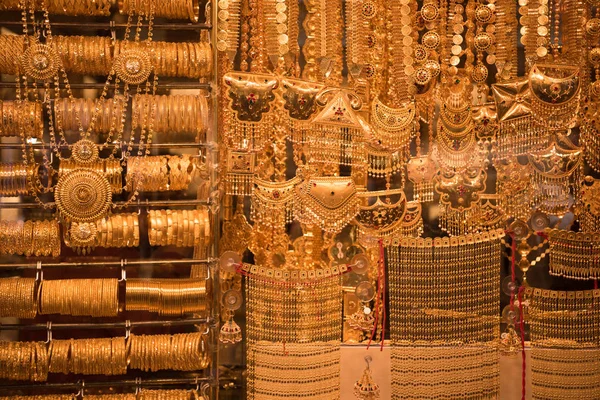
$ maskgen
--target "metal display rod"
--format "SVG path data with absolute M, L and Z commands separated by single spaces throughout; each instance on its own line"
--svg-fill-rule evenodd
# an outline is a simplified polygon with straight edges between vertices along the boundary
M 19 263 L 14 263 L 0 264 L 0 269 L 27 269 L 50 268 L 59 268 L 63 267 L 72 268 L 91 268 L 118 267 L 127 267 L 147 265 L 186 265 L 210 263 L 214 261 L 213 259 L 165 259 L 161 260 L 153 259 L 141 259 L 131 260 L 123 259 L 119 261 L 101 261 L 79 262 L 57 262 Z
M 184 378 L 143 379 L 142 378 L 123 380 L 101 381 L 89 381 L 81 380 L 77 382 L 61 383 L 45 383 L 37 384 L 33 383 L 20 385 L 0 385 L 0 391 L 36 390 L 55 389 L 70 389 L 79 390 L 83 388 L 123 387 L 130 387 L 135 388 L 183 385 L 195 385 L 206 382 L 212 382 L 212 378 L 205 377 L 201 375 Z
M 106 22 L 86 22 L 82 23 L 70 22 L 52 22 L 52 28 L 74 28 L 90 30 L 94 30 L 103 29 L 107 30 L 118 29 L 126 29 L 128 25 L 124 23 L 116 23 L 113 21 L 108 21 Z M 152 25 L 152 29 L 169 30 L 208 30 L 212 28 L 211 24 L 199 23 L 195 24 L 191 23 L 184 23 L 180 24 L 170 23 L 160 23 Z M 0 20 L 0 26 L 11 27 L 21 27 L 22 29 L 23 23 L 20 21 L 10 21 Z M 140 26 L 147 28 L 149 24 L 143 24 Z
M 75 329 L 111 329 L 124 328 L 122 329 L 141 327 L 169 327 L 184 326 L 204 324 L 209 324 L 214 321 L 210 318 L 189 318 L 191 319 L 151 321 L 129 321 L 106 323 L 57 323 L 21 324 L 0 324 L 0 331 L 7 330 L 30 331 L 39 331 L 44 330 L 49 331 Z
M 208 147 L 208 144 L 204 143 L 184 142 L 186 143 L 152 143 L 149 147 L 151 149 L 159 149 L 182 148 L 201 148 Z M 23 148 L 23 145 L 19 143 L 0 143 L 0 150 L 19 150 Z M 47 144 L 43 145 L 40 143 L 31 143 L 26 145 L 27 149 L 32 148 L 35 150 L 50 149 L 50 146 Z M 125 143 L 121 146 L 115 144 L 111 144 L 107 145 L 108 148 L 121 147 L 125 148 L 131 145 Z M 141 146 L 137 143 L 130 146 L 136 148 Z M 147 146 L 146 143 L 142 146 Z
M 118 207 L 130 208 L 143 207 L 169 207 L 173 206 L 177 207 L 182 206 L 190 206 L 209 205 L 209 200 L 144 200 L 146 201 L 134 202 L 127 204 L 127 202 L 115 202 L 114 204 Z M 40 204 L 36 202 L 9 203 L 5 202 L 0 202 L 0 209 L 24 209 L 39 208 Z M 55 202 L 42 203 L 48 208 L 55 208 Z
M 161 84 L 159 81 L 158 85 L 158 89 L 201 89 L 210 90 L 212 85 L 206 83 L 194 82 L 173 82 Z M 94 83 L 70 83 L 70 89 L 96 89 L 101 90 L 105 88 L 106 84 L 99 82 Z M 0 82 L 0 88 L 17 88 L 17 82 Z M 43 84 L 39 87 L 43 87 Z M 109 88 L 110 91 L 110 85 Z

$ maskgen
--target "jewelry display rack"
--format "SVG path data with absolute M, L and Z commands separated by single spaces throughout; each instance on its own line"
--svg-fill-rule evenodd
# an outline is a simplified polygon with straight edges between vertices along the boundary
M 141 226 L 140 237 L 139 258 L 132 257 L 131 250 L 124 254 L 115 253 L 111 256 L 90 256 L 89 262 L 73 253 L 76 260 L 31 257 L 9 257 L 0 255 L 0 274 L 17 274 L 35 270 L 36 279 L 43 278 L 43 271 L 91 271 L 89 276 L 94 277 L 96 272 L 114 273 L 120 268 L 121 282 L 127 281 L 127 270 L 169 268 L 206 265 L 207 311 L 206 316 L 190 315 L 186 318 L 148 320 L 144 315 L 138 320 L 128 319 L 116 322 L 55 322 L 40 322 L 16 323 L 11 320 L 7 324 L 0 318 L 0 331 L 31 332 L 46 331 L 50 340 L 53 331 L 62 331 L 77 337 L 80 330 L 88 332 L 96 330 L 123 330 L 127 337 L 131 329 L 143 329 L 146 334 L 153 328 L 169 329 L 173 327 L 205 327 L 210 359 L 209 367 L 201 371 L 170 371 L 150 377 L 130 371 L 120 379 L 116 377 L 65 378 L 58 382 L 32 383 L 0 380 L 0 397 L 21 394 L 37 395 L 67 392 L 83 399 L 88 392 L 113 393 L 113 388 L 129 394 L 144 389 L 195 389 L 200 399 L 219 399 L 219 378 L 218 335 L 220 319 L 220 290 L 218 282 L 218 244 L 220 232 L 218 196 L 213 199 L 218 180 L 217 164 L 219 160 L 216 123 L 217 67 L 215 43 L 216 33 L 211 22 L 216 20 L 217 7 L 212 5 L 212 0 L 199 0 L 199 16 L 205 15 L 204 21 L 192 23 L 184 21 L 177 23 L 159 21 L 151 25 L 155 34 L 163 31 L 168 41 L 171 33 L 177 31 L 178 40 L 194 41 L 203 36 L 210 38 L 212 57 L 212 73 L 210 79 L 197 80 L 163 79 L 156 84 L 156 94 L 169 94 L 171 90 L 203 90 L 207 97 L 209 121 L 205 141 L 172 143 L 165 141 L 143 145 L 153 154 L 179 154 L 181 149 L 197 152 L 208 167 L 208 185 L 204 190 L 198 189 L 195 197 L 174 195 L 167 198 L 140 195 L 135 201 L 113 201 L 114 207 L 126 209 L 137 209 L 140 219 L 145 218 L 145 210 L 158 207 L 176 208 L 206 206 L 209 210 L 211 243 L 207 244 L 205 254 L 197 256 L 195 247 L 193 256 L 180 254 L 171 258 L 152 258 L 152 250 L 143 249 Z M 51 26 L 69 35 L 89 35 L 91 31 L 110 33 L 113 38 L 117 32 L 128 31 L 132 26 L 112 19 L 119 13 L 113 3 L 111 17 L 93 17 L 83 21 L 72 17 L 73 21 L 65 21 L 62 17 Z M 0 216 L 5 210 L 12 216 L 21 209 L 47 215 L 57 204 L 46 200 L 44 209 L 29 196 L 20 196 L 17 203 L 14 198 L 0 198 Z M 0 161 L 17 159 L 23 146 L 12 138 L 0 137 Z M 22 26 L 20 12 L 0 12 L 0 30 L 7 29 L 18 34 Z M 70 83 L 71 90 L 104 90 L 106 85 L 100 81 Z M 0 73 L 0 90 L 16 90 L 19 86 L 12 77 L 7 78 Z M 121 142 L 106 143 L 105 148 L 137 148 L 143 146 L 137 143 L 126 143 L 126 135 Z M 41 143 L 29 143 L 29 148 L 36 152 L 50 147 Z M 149 27 L 147 22 L 137 26 L 143 30 Z M 48 135 L 47 122 L 43 134 Z M 59 150 L 65 143 L 56 143 Z M 109 94 L 114 88 L 108 87 Z M 170 251 L 169 255 L 179 254 Z

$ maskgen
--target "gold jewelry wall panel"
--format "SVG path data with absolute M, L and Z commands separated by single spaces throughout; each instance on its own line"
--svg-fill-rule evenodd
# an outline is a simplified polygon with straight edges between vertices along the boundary
M 0 0 L 0 117 L 0 319 L 0 398 L 44 399 L 206 399 L 217 397 L 217 351 L 218 285 L 209 269 L 215 254 L 219 222 L 218 151 L 212 91 L 216 86 L 216 53 L 212 45 L 216 40 L 216 4 L 202 0 L 76 0 Z M 44 388 L 32 386 L 31 382 L 44 382 Z

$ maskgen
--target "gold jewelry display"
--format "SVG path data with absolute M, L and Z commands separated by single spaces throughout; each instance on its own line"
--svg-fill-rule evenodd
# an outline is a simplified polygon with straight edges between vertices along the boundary
M 148 231 L 149 241 L 151 246 L 164 246 L 173 245 L 179 247 L 190 247 L 203 244 L 208 242 L 211 235 L 211 224 L 207 207 L 194 210 L 150 210 L 148 213 Z
M 196 165 L 192 160 L 189 155 L 183 155 L 179 156 L 161 156 L 129 157 L 127 164 L 127 170 L 125 178 L 126 182 L 125 189 L 130 192 L 137 191 L 141 192 L 154 191 L 174 191 L 187 190 L 190 184 Z
M 159 390 L 155 389 L 141 389 L 138 394 L 137 400 L 190 400 L 188 399 L 197 400 L 206 400 L 201 396 L 194 390 L 172 389 L 165 389 Z
M 59 179 L 55 189 L 55 200 L 58 212 L 68 221 L 85 222 L 94 222 L 104 217 L 108 212 L 110 208 L 112 199 L 112 188 L 106 176 L 92 169 L 75 169 L 61 176 Z
M 416 400 L 421 399 L 450 398 L 464 398 L 493 399 L 498 398 L 499 384 L 499 362 L 497 349 L 480 345 L 464 345 L 460 346 L 406 346 L 392 347 L 392 398 Z
M 288 181 L 282 182 L 272 182 L 264 181 L 257 178 L 254 179 L 254 188 L 251 199 L 252 203 L 251 218 L 256 221 L 260 220 L 260 222 L 273 227 L 285 227 L 285 225 L 292 222 L 294 206 L 296 185 L 302 181 L 296 177 Z
M 57 220 L 25 221 L 3 221 L 0 221 L 0 254 L 13 254 L 29 256 L 48 256 L 59 257 L 61 250 L 60 229 Z
M 19 136 L 20 131 L 26 131 L 29 137 L 36 138 L 42 138 L 43 134 L 42 104 L 38 102 L 24 101 L 19 102 L 11 101 L 0 101 L 1 118 L 0 123 L 0 137 Z M 0 36 L 0 48 L 2 48 L 2 39 L 4 36 Z
M 10 397 L 0 396 L 0 400 L 74 400 L 77 398 L 73 395 L 32 395 L 30 396 L 8 396 Z M 126 397 L 123 398 L 127 400 L 133 400 Z
M 205 96 L 201 95 L 175 95 L 163 96 L 137 95 L 133 97 L 132 108 L 133 112 L 143 116 L 149 114 L 148 110 L 155 106 L 155 116 L 154 129 L 156 133 L 162 133 L 167 135 L 163 138 L 173 138 L 175 142 L 179 133 L 188 132 L 194 133 L 199 140 L 202 140 L 210 123 L 209 118 L 209 107 Z M 132 129 L 139 129 L 142 125 L 138 117 L 132 120 Z
M 341 324 L 340 279 L 339 275 L 318 275 L 313 271 L 280 271 L 275 275 L 260 271 L 262 267 L 253 266 L 246 281 L 246 298 L 248 378 L 248 398 L 255 399 L 304 398 L 329 399 L 339 397 L 339 328 Z
M 364 371 L 361 377 L 354 385 L 354 394 L 357 399 L 366 400 L 372 400 L 380 398 L 380 390 L 379 386 L 373 379 L 371 371 L 370 366 L 372 359 L 370 356 L 366 356 L 365 359 L 367 366 Z
M 437 170 L 435 164 L 429 155 L 410 158 L 407 164 L 407 176 L 413 185 L 413 199 L 422 202 L 429 202 L 433 201 L 434 191 L 434 181 Z
M 314 224 L 327 231 L 332 232 L 339 232 L 359 213 L 360 200 L 357 194 L 356 186 L 351 178 L 343 177 L 313 177 L 306 180 L 302 183 L 296 186 L 296 198 L 294 204 L 294 215 L 297 220 L 303 223 L 311 225 Z
M 36 181 L 35 177 L 38 173 L 39 165 L 28 165 L 21 163 L 14 164 L 0 164 L 0 196 L 15 196 L 28 194 L 30 188 L 29 181 Z
M 199 2 L 196 0 L 174 0 L 154 2 L 146 2 L 139 0 L 120 0 L 117 2 L 120 13 L 127 14 L 131 12 L 139 14 L 149 14 L 151 11 L 151 4 L 152 6 L 152 11 L 156 17 L 161 17 L 171 19 L 188 19 L 193 22 L 198 22 L 199 18 Z
M 121 96 L 101 101 L 98 99 L 84 98 L 60 99 L 55 102 L 54 107 L 54 111 L 56 120 L 55 127 L 56 130 L 63 129 L 66 131 L 78 131 L 80 122 L 83 130 L 88 131 L 92 122 L 92 118 L 97 107 L 100 113 L 93 125 L 94 131 L 100 133 L 110 133 L 115 127 L 123 112 L 125 98 Z
M 197 314 L 204 313 L 207 309 L 207 289 L 206 280 L 198 279 L 127 279 L 126 286 L 126 311 L 144 311 L 155 312 L 160 315 L 173 316 L 181 316 L 192 313 Z
M 598 359 L 600 355 L 600 349 L 596 348 L 587 349 L 559 348 L 533 347 L 531 351 L 531 359 L 532 399 L 561 399 L 576 398 L 595 398 L 600 396 L 600 386 L 598 382 L 600 375 L 600 363 Z
M 195 333 L 169 335 L 137 335 L 131 334 L 127 341 L 127 347 L 128 351 L 127 364 L 131 369 L 138 369 L 152 372 L 166 369 L 178 371 L 195 371 L 204 369 L 210 364 L 210 358 L 207 343 L 207 338 L 205 334 L 197 332 Z M 172 356 L 177 353 L 177 357 Z
M 502 209 L 508 215 L 518 219 L 528 220 L 532 210 L 532 204 L 534 192 L 529 184 L 531 177 L 531 167 L 527 164 L 521 164 L 515 156 L 496 163 L 495 166 L 497 173 L 496 188 L 496 192 L 500 197 L 500 205 Z
M 17 75 L 20 68 L 19 62 L 20 58 L 23 53 L 25 44 L 24 37 L 17 35 L 0 35 L 0 47 L 4 53 L 0 59 L 0 73 L 12 75 Z
M 113 56 L 113 40 L 108 37 L 70 36 L 58 36 L 53 36 L 52 46 L 55 52 L 60 58 L 62 62 L 62 67 L 67 71 L 79 74 L 90 75 L 94 76 L 107 75 L 109 71 L 113 66 L 115 59 Z
M 598 202 L 600 198 L 599 190 L 600 186 L 598 180 L 588 175 L 583 178 L 583 181 L 580 185 L 578 196 L 579 201 L 575 205 L 575 214 L 576 214 L 580 224 L 581 231 L 584 232 L 592 233 L 600 231 L 600 205 Z
M 227 147 L 234 150 L 255 151 L 261 150 L 271 139 L 275 114 L 272 108 L 275 97 L 274 91 L 278 86 L 279 82 L 272 75 L 235 73 L 225 75 L 222 83 L 228 87 L 228 109 L 224 110 L 228 126 L 225 128 Z
M 30 278 L 4 278 L 0 280 L 0 317 L 10 317 L 28 319 L 36 318 L 37 313 L 37 293 L 38 289 L 37 280 Z
M 113 338 L 100 338 L 60 340 L 51 340 L 48 351 L 49 355 L 49 371 L 53 373 L 69 374 L 98 375 L 122 375 L 127 373 L 127 351 L 126 340 L 123 336 Z
M 48 377 L 48 359 L 49 355 L 45 342 L 10 342 L 2 341 L 0 344 L 0 378 L 5 379 L 23 381 L 35 381 L 37 382 L 46 381 Z
M 284 101 L 283 110 L 279 109 L 283 121 L 287 120 L 288 139 L 296 144 L 304 144 L 308 141 L 310 126 L 310 120 L 317 110 L 317 96 L 324 89 L 324 84 L 296 79 L 286 78 L 281 80 L 281 88 L 283 92 L 282 96 Z
M 404 221 L 404 217 L 406 209 L 406 198 L 402 189 L 375 191 L 362 192 L 357 195 L 365 205 L 360 205 L 360 210 L 356 216 L 355 220 L 358 226 L 360 234 L 374 238 L 380 238 L 394 236 L 403 230 Z M 375 198 L 375 203 L 368 200 Z
M 303 150 L 309 164 L 314 163 L 353 166 L 364 165 L 366 161 L 366 155 L 364 151 L 364 145 L 370 136 L 370 129 L 366 121 L 355 112 L 362 107 L 362 100 L 352 92 L 329 90 L 320 93 L 316 98 L 317 103 L 324 108 L 310 120 L 310 130 L 307 134 L 307 140 Z
M 119 311 L 118 296 L 118 288 L 119 284 L 117 279 L 70 279 L 66 280 L 43 280 L 40 286 L 40 298 L 39 300 L 40 314 L 55 314 L 79 316 L 106 317 L 113 316 L 117 316 Z
M 56 14 L 78 16 L 106 16 L 110 15 L 110 7 L 114 4 L 114 0 L 83 0 L 75 2 L 68 0 L 53 0 L 49 1 L 37 0 L 32 1 L 33 6 L 37 8 L 44 4 L 47 8 L 48 12 L 52 14 Z M 7 0 L 0 5 L 0 10 L 19 10 L 21 7 L 21 0 Z
M 452 398 L 495 398 L 498 394 L 498 354 L 494 343 L 499 322 L 497 315 L 498 301 L 495 277 L 501 261 L 500 241 L 504 236 L 502 229 L 474 235 L 429 239 L 412 238 L 392 239 L 386 242 L 387 263 L 390 275 L 391 337 L 394 345 L 392 355 L 393 393 L 396 398 L 427 399 L 450 394 Z M 466 382 L 461 377 L 464 370 L 474 370 L 467 376 L 478 376 L 475 380 Z M 448 271 L 440 272 L 440 268 L 448 267 Z
M 85 168 L 92 170 L 97 173 L 103 175 L 107 179 L 110 186 L 112 194 L 119 194 L 123 191 L 122 175 L 123 169 L 119 160 L 117 159 L 97 159 L 94 157 Z M 63 176 L 68 174 L 81 168 L 81 161 L 75 161 L 73 158 L 60 160 L 58 173 L 59 179 Z
M 549 260 L 550 275 L 562 276 L 574 279 L 598 279 L 600 276 L 600 238 L 596 232 L 592 233 L 580 233 L 553 229 L 547 232 L 550 247 Z
M 97 233 L 95 245 L 99 247 L 135 247 L 139 246 L 140 236 L 139 217 L 137 213 L 123 213 L 119 214 L 113 214 L 96 222 L 96 227 Z
M 285 343 L 255 342 L 248 350 L 248 357 L 253 364 L 249 366 L 247 399 L 294 399 L 309 398 L 319 400 L 326 400 L 339 398 L 340 392 L 339 364 L 340 360 L 339 342 Z
M 480 196 L 485 190 L 485 186 L 487 175 L 484 169 L 473 167 L 457 172 L 450 170 L 446 170 L 440 171 L 435 186 L 436 192 L 440 194 L 440 216 L 439 225 L 441 229 L 447 232 L 451 235 L 464 235 L 470 233 L 474 233 L 477 229 L 474 219 L 479 212 L 479 200 Z
M 254 180 L 254 176 L 256 160 L 256 154 L 251 152 L 242 151 L 228 150 L 226 158 L 227 168 L 227 173 L 225 177 L 225 190 L 228 195 L 249 196 L 253 193 L 252 185 Z
M 579 182 L 578 172 L 581 171 L 579 167 L 582 160 L 582 153 L 581 149 L 573 145 L 569 140 L 561 142 L 557 141 L 552 141 L 546 148 L 529 154 L 528 158 L 531 174 L 531 184 L 536 194 L 533 199 L 534 207 L 549 214 L 563 215 L 569 209 L 569 204 L 571 180 L 575 182 Z
M 531 107 L 532 115 L 542 124 L 552 129 L 565 129 L 573 127 L 576 123 L 579 104 L 579 99 L 581 91 L 580 78 L 580 72 L 578 68 L 573 66 L 540 64 L 536 64 L 531 69 L 529 75 L 529 84 Z
M 597 396 L 600 391 L 597 378 L 600 373 L 598 362 L 599 342 L 598 322 L 600 315 L 598 304 L 600 297 L 600 291 L 596 290 L 566 292 L 531 288 L 527 288 L 525 293 L 529 301 L 528 313 L 531 329 L 532 361 L 532 397 L 538 399 L 544 398 L 563 399 L 572 395 L 584 398 Z

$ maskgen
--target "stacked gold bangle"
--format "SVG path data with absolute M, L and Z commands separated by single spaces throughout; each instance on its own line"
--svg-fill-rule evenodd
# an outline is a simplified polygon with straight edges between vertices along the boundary
M 149 56 L 155 72 L 158 76 L 197 78 L 209 78 L 212 73 L 212 52 L 210 44 L 205 42 L 160 42 L 156 41 L 151 43 L 151 50 Z M 126 42 L 127 49 L 137 49 L 141 51 L 148 51 L 146 42 Z M 114 56 L 117 57 L 121 52 L 125 42 L 119 41 L 115 43 Z
M 88 400 L 195 400 L 202 399 L 195 390 L 174 389 L 156 390 L 141 389 L 137 395 L 134 393 L 108 394 L 99 394 L 97 395 L 85 394 L 85 399 Z M 58 395 L 41 395 L 19 396 L 0 396 L 0 400 L 75 400 L 79 397 L 75 395 Z
M 28 319 L 35 318 L 37 311 L 37 284 L 35 279 L 31 278 L 6 278 L 0 280 L 0 318 L 5 317 L 25 318 Z
M 144 389 L 140 390 L 138 400 L 202 400 L 202 396 L 201 398 L 196 391 L 192 390 L 175 389 L 163 390 L 148 390 Z
M 37 173 L 39 166 L 35 164 L 29 165 L 18 163 L 12 164 L 6 163 L 8 164 L 0 164 L 0 196 L 11 196 L 24 195 L 30 192 L 29 180 L 34 178 Z
M 42 220 L 38 221 L 0 221 L 0 254 L 10 255 L 43 256 L 48 256 L 59 257 L 61 248 L 60 229 L 57 220 Z
M 101 338 L 70 340 L 55 340 L 51 341 L 49 353 L 49 371 L 53 373 L 95 375 L 122 375 L 127 373 L 126 339 L 122 337 L 116 337 L 114 338 Z
M 43 3 L 49 13 L 54 14 L 80 16 L 110 16 L 110 5 L 114 4 L 114 0 L 80 0 L 76 1 L 68 0 L 54 0 L 46 1 L 45 4 L 40 0 L 32 1 L 36 10 L 41 10 Z M 11 10 L 20 10 L 20 0 L 3 0 L 0 4 L 0 11 Z
M 122 116 L 125 105 L 123 96 L 119 96 L 106 100 L 87 98 L 73 98 L 57 99 L 54 105 L 55 118 L 57 129 L 61 128 L 67 131 L 79 131 L 79 122 L 85 132 L 89 129 L 92 118 L 96 113 L 96 120 L 94 126 L 94 132 L 99 133 L 107 133 L 112 130 L 116 130 L 121 123 Z
M 0 74 L 17 75 L 20 68 L 19 61 L 24 50 L 24 36 L 20 35 L 0 35 Z
M 127 373 L 127 367 L 148 371 L 169 370 L 188 371 L 197 371 L 208 367 L 210 360 L 206 334 L 199 332 L 192 333 L 169 335 L 130 335 L 127 339 L 123 337 L 59 340 L 51 340 L 49 344 L 42 342 L 0 342 L 0 379 L 17 380 L 46 381 L 49 373 L 97 375 L 123 375 Z
M 184 132 L 190 132 L 199 135 L 205 135 L 209 122 L 209 115 L 208 104 L 205 97 L 201 95 L 164 95 L 160 96 L 146 95 L 137 95 L 133 97 L 132 107 L 133 113 L 145 113 L 141 110 L 147 110 L 153 107 L 156 111 L 155 117 L 154 128 L 155 132 L 169 134 L 174 134 Z M 139 124 L 134 124 L 131 129 L 137 129 Z
M 0 101 L 0 107 L 2 119 L 0 121 L 0 136 L 19 136 L 23 130 L 25 137 L 41 138 L 43 134 L 42 109 L 42 104 L 38 102 L 23 101 L 19 102 L 13 101 Z M 0 70 L 3 68 L 0 63 Z M 0 57 L 1 64 L 1 56 Z
M 127 160 L 127 170 L 125 178 L 125 190 L 131 192 L 136 191 L 165 191 L 169 190 L 168 173 L 168 160 L 167 156 L 148 156 L 146 157 L 129 157 Z
M 88 75 L 107 75 L 114 63 L 112 40 L 108 37 L 90 36 L 58 36 L 53 36 L 52 44 L 60 57 L 65 70 L 74 73 Z
M 172 335 L 138 335 L 130 334 L 128 341 L 128 348 L 129 354 L 128 363 L 131 368 L 146 371 L 172 370 L 183 371 L 194 371 L 206 368 L 209 364 L 209 358 L 206 337 L 203 333 L 195 332 L 197 333 L 178 334 Z
M 46 280 L 42 282 L 40 292 L 40 314 L 57 314 L 79 316 L 106 317 L 118 315 L 118 288 L 119 284 L 117 279 L 70 279 L 66 280 Z
M 137 213 L 123 213 L 121 214 L 115 214 L 100 220 L 96 223 L 97 229 L 97 237 L 96 242 L 98 247 L 135 247 L 139 246 L 139 240 L 140 236 L 139 229 L 139 221 Z
M 61 59 L 66 72 L 88 75 L 108 75 L 112 69 L 115 58 L 122 52 L 125 46 L 129 50 L 136 50 L 148 53 L 155 73 L 160 76 L 196 78 L 209 78 L 212 73 L 212 52 L 210 43 L 204 42 L 139 42 L 121 41 L 113 42 L 109 37 L 83 36 L 58 36 L 53 36 L 52 45 Z M 20 65 L 14 61 L 20 59 L 24 48 L 24 37 L 13 35 L 0 35 L 0 63 L 0 73 L 14 75 L 18 72 Z
M 114 194 L 119 194 L 123 191 L 122 172 L 123 170 L 119 159 L 111 158 L 99 160 L 91 164 L 86 165 L 86 169 L 91 169 L 105 176 L 108 180 L 111 186 L 112 192 Z M 60 162 L 58 174 L 59 178 L 63 175 L 82 167 L 77 162 L 70 158 L 71 159 L 62 159 Z
M 48 352 L 45 342 L 0 342 L 0 379 L 39 381 L 43 381 L 47 380 L 48 374 Z
M 150 210 L 148 214 L 148 231 L 149 241 L 151 246 L 164 246 L 173 245 L 179 247 L 190 247 L 207 243 L 210 238 L 210 234 L 211 230 L 210 226 L 209 215 L 207 208 L 192 210 Z
M 201 279 L 128 279 L 126 285 L 126 311 L 146 311 L 158 313 L 159 315 L 174 316 L 180 316 L 191 313 L 199 313 L 206 310 L 207 302 L 207 294 L 206 281 Z
M 199 18 L 199 4 L 198 0 L 162 0 L 154 3 L 154 16 L 159 17 L 173 19 L 188 19 L 194 22 L 198 22 Z M 143 0 L 119 0 L 118 3 L 119 10 L 121 14 L 127 14 L 132 12 L 138 14 L 150 14 L 150 5 L 153 3 Z
M 173 156 L 161 156 L 129 157 L 127 161 L 126 185 L 125 187 L 127 191 L 170 191 L 187 190 L 190 183 L 196 166 L 190 159 L 189 155 Z
M 73 395 L 64 395 L 57 394 L 53 395 L 34 395 L 26 396 L 28 395 L 20 396 L 10 396 L 6 397 L 4 396 L 0 396 L 0 400 L 77 400 L 77 396 Z M 88 397 L 86 394 L 86 398 Z

